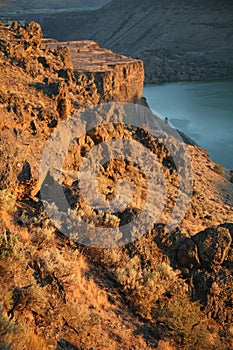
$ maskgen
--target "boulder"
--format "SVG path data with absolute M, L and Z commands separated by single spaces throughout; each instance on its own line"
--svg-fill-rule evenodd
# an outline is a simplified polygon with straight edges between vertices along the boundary
M 187 267 L 190 267 L 199 265 L 198 249 L 197 246 L 192 239 L 186 239 L 180 246 L 178 249 L 177 254 L 177 259 L 180 265 Z
M 201 264 L 208 267 L 212 267 L 217 265 L 221 265 L 227 257 L 232 242 L 232 238 L 228 228 L 219 226 L 217 227 L 210 227 L 205 230 L 200 232 L 196 235 L 192 237 L 193 240 L 196 244 L 198 248 L 198 251 Z

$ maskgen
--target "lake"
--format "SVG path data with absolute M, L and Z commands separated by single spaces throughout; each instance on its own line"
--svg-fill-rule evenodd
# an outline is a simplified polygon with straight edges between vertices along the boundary
M 212 82 L 189 82 L 167 83 L 159 85 L 145 85 L 143 95 L 146 97 L 151 109 L 165 117 L 167 117 L 171 125 L 180 130 L 189 136 L 199 145 L 207 150 L 212 160 L 222 165 L 227 168 L 233 169 L 233 81 L 216 81 Z

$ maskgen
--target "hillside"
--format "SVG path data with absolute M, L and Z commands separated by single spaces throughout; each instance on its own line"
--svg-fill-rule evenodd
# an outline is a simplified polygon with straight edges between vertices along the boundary
M 233 174 L 212 161 L 204 149 L 184 142 L 179 133 L 164 121 L 153 115 L 141 95 L 144 75 L 142 61 L 101 48 L 95 41 L 81 41 L 59 43 L 51 39 L 43 39 L 40 26 L 34 21 L 23 27 L 13 23 L 11 27 L 0 24 L 0 152 L 0 349 L 24 350 L 117 350 L 121 349 L 130 350 L 231 350 L 233 346 L 233 281 L 232 277 L 233 259 Z
M 32 0 L 29 2 L 26 0 L 5 0 L 0 2 L 0 6 L 2 11 L 6 13 L 17 12 L 17 13 L 21 12 L 26 13 L 24 12 L 29 12 L 37 10 L 38 11 L 43 10 L 43 11 L 47 10 L 47 12 L 52 12 L 57 10 L 66 9 L 66 10 L 71 9 L 95 9 L 100 7 L 104 5 L 110 1 L 108 0 L 69 0 L 65 1 L 57 0 L 42 0 L 40 1 L 36 0 Z
M 100 10 L 88 12 L 74 12 L 40 16 L 36 18 L 42 25 L 45 35 L 53 37 L 59 40 L 74 40 L 87 39 L 96 40 L 100 45 L 121 53 L 143 59 L 145 64 L 146 82 L 172 81 L 179 80 L 205 80 L 233 78 L 233 3 L 229 0 L 220 1 L 202 0 L 189 1 L 185 0 L 180 1 L 168 0 L 164 1 L 156 0 L 134 1 L 115 0 L 108 4 Z M 31 15 L 23 16 L 19 18 L 34 19 Z

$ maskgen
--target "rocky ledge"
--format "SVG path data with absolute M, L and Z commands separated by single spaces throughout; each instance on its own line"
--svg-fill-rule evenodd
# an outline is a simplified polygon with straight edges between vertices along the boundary
M 100 48 L 97 43 L 90 41 L 59 43 L 52 39 L 43 39 L 41 28 L 37 23 L 31 22 L 25 26 L 20 26 L 16 23 L 6 27 L 0 22 L 0 50 L 1 84 L 0 91 L 1 117 L 0 121 L 1 139 L 3 143 L 0 172 L 2 181 L 1 188 L 6 188 L 16 182 L 33 181 L 37 182 L 39 164 L 41 157 L 41 153 L 48 138 L 59 124 L 80 108 L 110 102 L 135 102 L 141 98 L 144 78 L 143 62 L 131 58 L 116 54 L 109 50 Z M 18 155 L 9 163 L 7 159 L 10 152 Z M 18 178 L 17 172 L 20 168 L 23 175 Z M 22 153 L 22 144 L 24 149 Z
M 94 104 L 101 102 L 117 101 L 126 102 L 132 102 L 138 100 L 142 95 L 144 80 L 144 73 L 143 62 L 140 60 L 114 53 L 111 50 L 99 47 L 97 42 L 89 40 L 82 41 L 60 42 L 49 42 L 48 46 L 56 50 L 61 46 L 69 49 L 74 68 L 74 73 L 79 89 L 78 94 L 84 98 L 88 90 L 89 97 Z

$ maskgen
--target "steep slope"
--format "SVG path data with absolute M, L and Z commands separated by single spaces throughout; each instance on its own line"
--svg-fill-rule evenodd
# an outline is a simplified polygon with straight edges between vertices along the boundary
M 19 11 L 25 12 L 33 10 L 45 10 L 49 11 L 61 9 L 74 9 L 83 8 L 87 9 L 92 8 L 97 8 L 102 6 L 106 4 L 109 0 L 100 0 L 97 2 L 94 0 L 85 1 L 83 0 L 69 0 L 65 2 L 60 0 L 48 0 L 36 1 L 34 0 L 29 2 L 24 0 L 11 0 L 7 1 L 1 1 L 0 5 L 3 11 L 9 13 L 16 11 L 21 12 Z
M 142 69 L 141 62 L 100 49 L 96 43 L 90 42 L 65 43 L 63 47 L 49 40 L 49 48 L 43 40 L 40 26 L 36 22 L 20 28 L 15 23 L 11 26 L 0 26 L 0 137 L 0 312 L 0 348 L 33 350 L 88 350 L 92 349 L 159 350 L 231 350 L 233 345 L 232 280 L 233 248 L 233 180 L 231 174 L 212 162 L 205 150 L 184 143 L 177 132 L 163 121 L 153 115 L 140 95 L 126 94 L 127 86 L 138 82 L 138 68 Z M 113 78 L 104 92 L 104 79 L 97 80 L 99 72 L 101 77 L 106 70 L 107 78 L 110 70 Z

